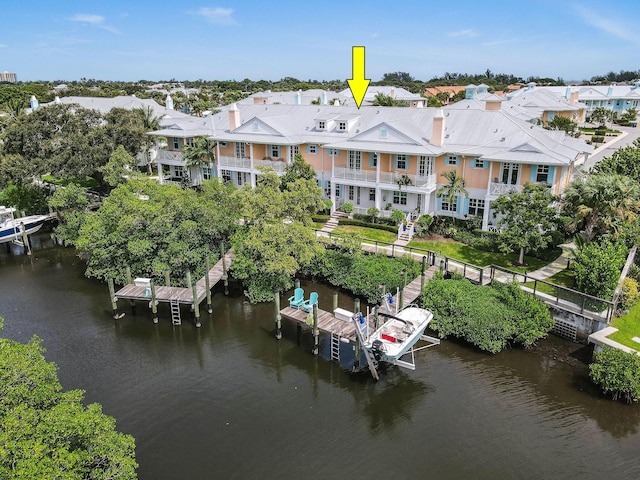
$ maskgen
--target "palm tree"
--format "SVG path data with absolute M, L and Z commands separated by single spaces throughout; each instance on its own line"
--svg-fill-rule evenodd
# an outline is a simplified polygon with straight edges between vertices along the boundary
M 207 136 L 196 138 L 196 141 L 191 145 L 186 146 L 183 153 L 183 158 L 187 160 L 186 165 L 188 167 L 196 167 L 197 173 L 196 178 L 200 179 L 200 174 L 201 168 L 207 166 L 211 169 L 211 165 L 215 160 L 215 152 L 216 142 Z
M 152 132 L 160 129 L 160 117 L 155 116 L 152 107 L 148 107 L 146 108 L 136 109 L 142 121 L 145 132 Z M 152 176 L 153 172 L 151 163 L 150 154 L 151 147 L 155 144 L 155 139 L 147 134 L 144 144 L 144 151 L 148 174 Z
M 576 218 L 575 228 L 581 229 L 587 242 L 593 240 L 597 233 L 602 233 L 613 230 L 621 222 L 627 222 L 634 221 L 640 209 L 640 186 L 634 179 L 618 174 L 596 174 L 580 178 L 571 183 L 564 192 L 563 207 L 568 216 Z
M 441 174 L 448 182 L 448 184 L 438 189 L 437 194 L 438 198 L 445 199 L 449 205 L 452 205 L 461 194 L 467 198 L 470 196 L 464 187 L 465 183 L 463 178 L 457 175 L 456 170 L 452 170 Z M 455 214 L 452 219 L 455 226 Z

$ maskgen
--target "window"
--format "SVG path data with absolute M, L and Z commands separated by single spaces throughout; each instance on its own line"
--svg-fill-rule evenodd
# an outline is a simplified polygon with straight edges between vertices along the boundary
M 485 160 L 475 159 L 471 159 L 471 160 L 470 164 L 471 168 L 482 169 L 487 168 L 489 163 Z
M 348 162 L 348 168 L 352 170 L 361 170 L 361 152 L 359 151 L 349 151 Z
M 296 155 L 299 154 L 299 147 L 298 145 L 294 145 L 290 147 L 289 154 L 290 152 L 289 161 L 292 162 L 293 162 Z
M 379 154 L 375 152 L 371 152 L 370 155 L 370 166 L 373 167 L 377 167 Z
M 202 178 L 205 180 L 207 180 L 211 179 L 212 175 L 212 172 L 210 168 L 202 168 L 201 170 L 202 174 Z
M 451 203 L 448 202 L 447 199 L 443 198 L 441 204 L 441 210 L 444 211 L 456 212 L 457 210 L 457 198 Z
M 505 184 L 514 185 L 518 184 L 518 173 L 520 168 L 520 164 L 514 163 L 504 163 L 502 167 L 502 183 Z
M 270 156 L 273 158 L 279 158 L 280 156 L 280 146 L 278 145 L 270 145 L 269 152 L 270 150 Z
M 181 166 L 174 166 L 174 177 L 181 178 L 185 177 L 184 176 L 184 168 Z
M 354 200 L 354 186 L 349 185 L 348 188 L 348 199 L 352 201 Z
M 238 186 L 241 186 L 243 183 L 243 172 L 237 172 L 237 182 Z
M 228 142 L 226 141 L 222 141 L 218 142 L 219 146 L 222 147 L 226 147 L 228 146 Z
M 458 164 L 458 158 L 459 157 L 450 155 L 446 157 L 445 161 L 445 165 L 450 166 L 457 166 Z
M 388 133 L 387 129 L 381 128 L 380 131 L 380 138 L 386 139 L 388 137 Z
M 394 191 L 393 194 L 393 203 L 395 204 L 406 205 L 407 203 L 407 192 Z
M 221 174 L 224 181 L 228 181 L 227 182 L 231 180 L 231 171 L 227 170 L 221 170 Z
M 330 156 L 339 156 L 339 150 L 337 149 L 329 149 L 328 151 Z
M 475 215 L 481 217 L 484 215 L 485 204 L 485 200 L 479 199 L 469 199 L 469 208 L 468 215 Z
M 329 181 L 326 182 L 326 188 L 325 186 L 324 192 L 325 196 L 330 197 L 331 195 L 331 182 Z
M 307 153 L 312 154 L 317 154 L 318 152 L 318 146 L 316 145 L 308 145 L 307 148 Z
M 369 200 L 375 202 L 376 196 L 376 190 L 374 189 L 369 189 Z
M 255 120 L 254 119 L 253 126 L 253 131 L 259 131 L 260 129 L 260 125 L 259 121 Z
M 433 174 L 434 164 L 433 157 L 419 156 L 418 163 L 418 176 L 424 177 Z
M 546 183 L 548 182 L 549 174 L 549 166 L 547 165 L 539 165 L 537 166 L 536 177 L 536 182 L 541 183 Z
M 335 185 L 335 195 L 336 197 L 340 197 L 341 195 L 341 185 L 337 184 L 339 185 Z
M 402 169 L 406 170 L 407 168 L 408 160 L 408 156 L 403 154 L 399 154 L 397 155 L 396 156 L 396 169 Z
M 338 130 L 341 131 L 346 131 L 347 129 L 347 122 L 343 121 L 339 121 L 341 122 L 338 122 Z
M 325 130 L 326 126 L 326 122 L 324 121 L 318 121 L 318 129 L 321 130 Z
M 170 139 L 172 140 L 171 144 L 173 149 L 175 150 L 179 150 L 180 148 L 180 142 L 179 138 L 172 137 L 174 138 Z
M 194 144 L 194 139 L 193 137 L 189 137 L 185 139 L 185 146 L 193 146 Z
M 245 143 L 243 142 L 235 142 L 235 157 L 239 159 L 241 159 L 246 158 L 246 154 Z

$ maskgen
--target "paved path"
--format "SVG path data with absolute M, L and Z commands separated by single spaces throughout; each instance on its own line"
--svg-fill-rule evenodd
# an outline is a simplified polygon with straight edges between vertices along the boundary
M 597 148 L 589 157 L 581 168 L 576 173 L 580 171 L 587 171 L 604 158 L 609 157 L 618 149 L 632 144 L 635 139 L 640 138 L 640 127 L 626 127 L 616 126 L 615 128 L 623 132 L 622 134 Z
M 568 244 L 563 244 L 559 246 L 562 248 L 562 254 L 552 262 L 541 268 L 528 273 L 527 276 L 533 279 L 544 280 L 566 269 L 571 258 L 572 250 L 576 246 L 572 243 Z

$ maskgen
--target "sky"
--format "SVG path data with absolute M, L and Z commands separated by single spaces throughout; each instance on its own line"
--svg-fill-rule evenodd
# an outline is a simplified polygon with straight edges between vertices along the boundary
M 304 80 L 344 80 L 351 77 L 351 46 L 365 46 L 365 77 L 377 81 L 387 72 L 409 72 L 414 78 L 425 81 L 448 72 L 473 73 L 507 73 L 526 78 L 532 76 L 582 80 L 611 71 L 640 70 L 640 11 L 635 0 L 608 0 L 448 1 L 304 1 L 200 0 L 164 1 L 94 1 L 6 0 L 0 10 L 0 71 L 16 72 L 19 81 L 96 79 L 132 81 L 143 80 L 277 80 L 288 76 Z

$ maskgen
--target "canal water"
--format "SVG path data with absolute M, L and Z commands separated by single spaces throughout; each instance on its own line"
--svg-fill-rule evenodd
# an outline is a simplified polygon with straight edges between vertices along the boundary
M 327 360 L 330 346 L 324 338 L 320 357 L 311 356 L 312 339 L 304 332 L 298 346 L 295 327 L 284 320 L 284 337 L 279 341 L 274 339 L 273 304 L 250 305 L 236 289 L 227 297 L 216 288 L 213 315 L 204 314 L 200 330 L 189 323 L 190 312 L 183 310 L 183 326 L 172 327 L 167 306 L 160 306 L 160 324 L 153 325 L 147 306 L 139 302 L 134 315 L 126 301 L 119 301 L 127 316 L 116 324 L 111 317 L 107 285 L 85 278 L 83 265 L 71 249 L 53 246 L 46 233 L 34 236 L 35 252 L 32 258 L 0 251 L 0 315 L 5 318 L 3 336 L 24 342 L 37 334 L 46 348 L 46 359 L 57 363 L 63 387 L 85 389 L 87 402 L 101 402 L 106 413 L 116 418 L 118 429 L 135 436 L 140 479 L 327 479 L 331 478 L 462 479 L 597 478 L 640 479 L 640 406 L 611 402 L 590 385 L 586 372 L 587 349 L 552 336 L 531 351 L 509 350 L 497 355 L 483 354 L 461 343 L 448 341 L 417 354 L 417 371 L 389 368 L 375 384 L 366 373 L 355 375 Z M 305 289 L 320 292 L 320 308 L 331 308 L 330 289 L 307 283 Z M 341 307 L 350 308 L 353 299 L 341 294 Z M 341 349 L 346 363 L 353 354 L 345 344 Z

